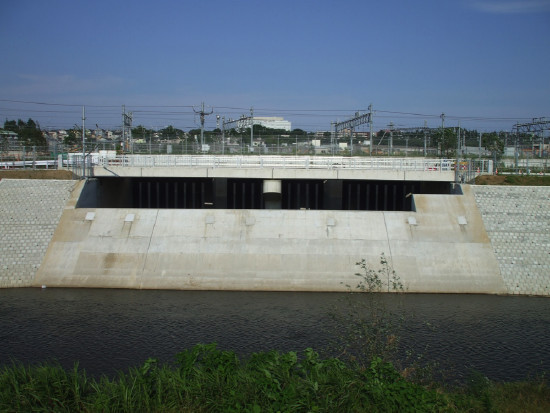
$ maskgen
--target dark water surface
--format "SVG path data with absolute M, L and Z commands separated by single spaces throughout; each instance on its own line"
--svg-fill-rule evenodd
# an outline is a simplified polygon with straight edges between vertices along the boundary
M 93 375 L 108 374 L 139 365 L 151 356 L 167 362 L 173 361 L 175 353 L 199 343 L 217 342 L 219 348 L 236 351 L 240 356 L 262 350 L 299 351 L 309 347 L 320 350 L 328 344 L 334 327 L 328 312 L 347 295 L 339 293 L 153 291 L 96 289 L 0 289 L 0 365 L 16 360 L 28 364 L 56 359 L 68 369 L 76 362 Z M 415 348 L 429 358 L 439 362 L 458 376 L 465 376 L 471 367 L 496 380 L 518 380 L 550 370 L 550 299 L 534 297 L 507 297 L 475 295 L 410 294 L 384 297 L 388 308 L 402 304 L 409 315 L 402 342 Z M 434 326 L 433 330 L 425 327 L 425 321 Z

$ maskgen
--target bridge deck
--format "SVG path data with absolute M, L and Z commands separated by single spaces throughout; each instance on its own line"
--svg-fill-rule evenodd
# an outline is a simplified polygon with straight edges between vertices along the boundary
M 94 176 L 99 177 L 115 176 L 124 177 L 221 177 L 275 179 L 359 179 L 418 180 L 445 181 L 454 181 L 454 161 L 447 159 L 419 158 L 338 157 L 290 156 L 221 156 L 199 155 L 119 155 L 110 157 L 97 157 L 94 161 Z

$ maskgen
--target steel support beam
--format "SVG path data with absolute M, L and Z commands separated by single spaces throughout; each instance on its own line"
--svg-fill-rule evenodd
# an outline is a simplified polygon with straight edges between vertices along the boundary
M 533 132 L 536 133 L 541 132 L 545 130 L 550 129 L 550 121 L 546 118 L 533 118 L 531 122 L 521 124 L 517 123 L 514 127 L 517 133 L 529 133 Z

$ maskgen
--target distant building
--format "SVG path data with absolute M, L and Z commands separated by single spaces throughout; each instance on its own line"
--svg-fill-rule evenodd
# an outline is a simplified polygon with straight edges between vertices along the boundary
M 102 129 L 98 128 L 97 128 L 93 131 L 93 135 L 98 139 L 102 139 L 104 136 L 104 131 Z
M 15 132 L 1 129 L 0 132 L 1 137 L 4 138 L 12 140 L 17 140 L 18 138 L 18 134 Z
M 280 129 L 288 131 L 291 131 L 291 122 L 286 120 L 281 117 L 254 117 L 252 122 L 256 125 L 261 125 L 267 128 L 276 129 Z

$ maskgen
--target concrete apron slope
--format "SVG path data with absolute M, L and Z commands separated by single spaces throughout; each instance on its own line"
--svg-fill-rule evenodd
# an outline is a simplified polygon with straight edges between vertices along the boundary
M 35 280 L 36 286 L 160 289 L 308 291 L 347 291 L 346 283 L 354 287 L 358 282 L 356 262 L 365 258 L 374 269 L 378 269 L 381 253 L 388 257 L 409 292 L 486 293 L 506 293 L 496 260 L 472 195 L 468 189 L 463 196 L 429 195 L 415 195 L 416 212 L 280 210 L 75 209 L 82 184 L 65 209 Z

